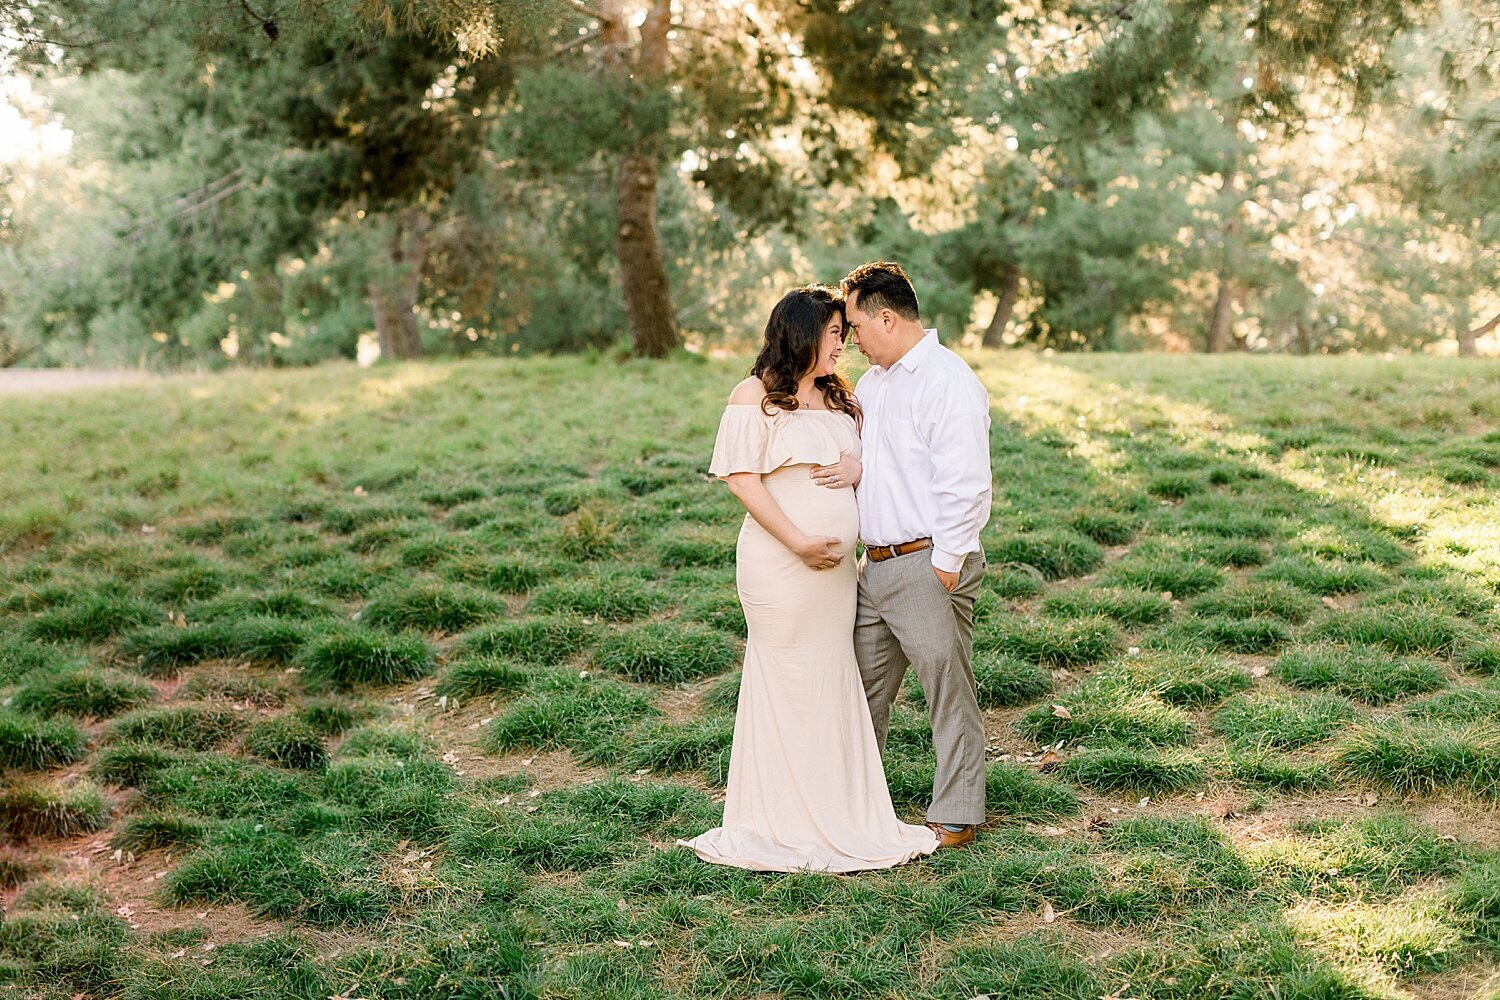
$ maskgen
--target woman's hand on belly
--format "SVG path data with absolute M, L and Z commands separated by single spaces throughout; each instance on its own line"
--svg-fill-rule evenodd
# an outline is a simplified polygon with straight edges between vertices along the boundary
M 828 569 L 837 566 L 844 558 L 844 553 L 837 550 L 844 540 L 836 537 L 817 535 L 804 535 L 791 546 L 792 551 L 810 568 L 816 570 Z

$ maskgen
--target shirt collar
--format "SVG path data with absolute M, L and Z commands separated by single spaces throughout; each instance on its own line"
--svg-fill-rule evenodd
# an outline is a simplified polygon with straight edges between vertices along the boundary
M 891 367 L 902 366 L 914 372 L 924 358 L 931 354 L 938 345 L 937 331 L 933 329 L 925 329 L 923 338 L 914 345 L 896 362 Z

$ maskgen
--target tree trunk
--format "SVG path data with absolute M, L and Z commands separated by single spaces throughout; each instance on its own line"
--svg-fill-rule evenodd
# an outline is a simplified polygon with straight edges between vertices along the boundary
M 382 261 L 369 285 L 370 299 L 382 358 L 392 360 L 418 358 L 423 353 L 416 315 L 417 296 L 426 256 L 426 235 L 431 225 L 430 217 L 418 207 L 399 210 L 392 220 Z
M 1218 292 L 1208 330 L 1205 348 L 1208 353 L 1218 353 L 1224 351 L 1231 340 L 1233 323 L 1232 307 L 1233 303 L 1232 283 L 1226 274 L 1220 273 Z
M 1500 324 L 1500 313 L 1498 313 L 1482 326 L 1474 328 L 1468 328 L 1467 311 L 1458 331 L 1458 354 L 1463 357 L 1472 357 L 1477 356 L 1477 340 L 1495 330 Z
M 1017 267 L 1007 265 L 1002 276 L 999 298 L 994 314 L 983 336 L 982 343 L 983 347 L 996 347 L 1003 346 L 1003 335 L 1011 317 L 1018 297 L 1020 281 L 1020 273 Z
M 640 136 L 635 148 L 624 153 L 616 167 L 616 228 L 614 241 L 635 356 L 661 358 L 681 344 L 656 217 L 658 168 L 653 136 Z M 632 59 L 627 13 L 621 0 L 604 0 L 600 3 L 601 37 L 605 60 L 621 79 L 622 85 L 659 86 L 666 72 L 671 21 L 669 0 L 653 0 L 641 25 L 639 54 Z

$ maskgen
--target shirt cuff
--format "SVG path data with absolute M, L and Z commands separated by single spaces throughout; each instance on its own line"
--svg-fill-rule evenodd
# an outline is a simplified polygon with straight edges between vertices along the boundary
M 932 551 L 931 562 L 934 568 L 946 572 L 955 573 L 961 570 L 966 557 L 966 553 L 950 553 L 934 547 Z

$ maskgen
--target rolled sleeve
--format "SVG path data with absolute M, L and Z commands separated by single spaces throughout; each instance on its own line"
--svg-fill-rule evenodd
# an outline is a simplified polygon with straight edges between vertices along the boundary
M 989 399 L 981 382 L 972 377 L 945 379 L 932 385 L 922 401 L 919 426 L 931 456 L 933 474 L 930 486 L 936 505 L 936 518 L 933 527 L 932 566 L 946 572 L 958 572 L 967 554 L 980 548 L 979 533 L 989 517 L 992 493 L 989 447 Z

